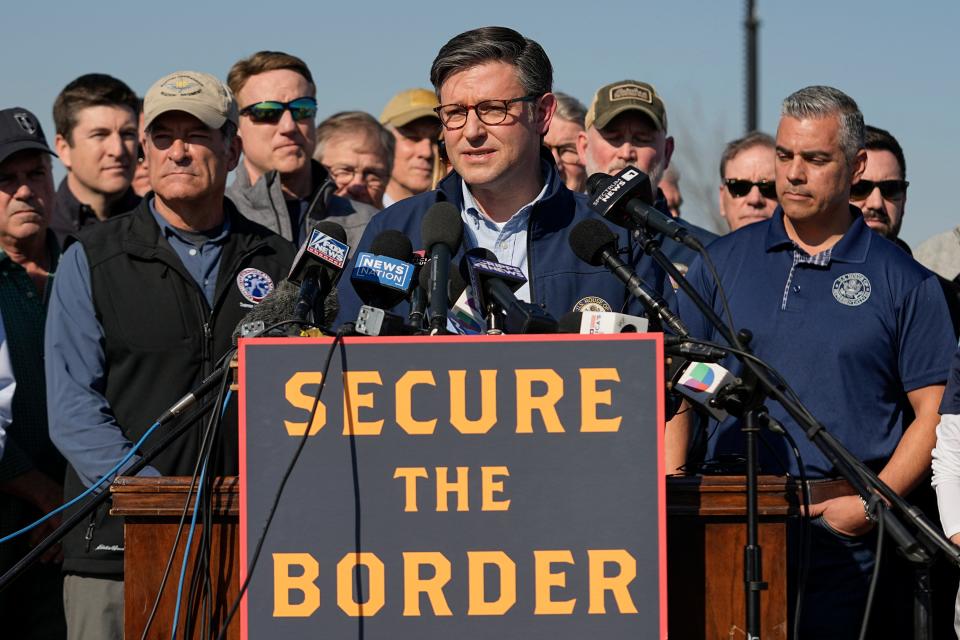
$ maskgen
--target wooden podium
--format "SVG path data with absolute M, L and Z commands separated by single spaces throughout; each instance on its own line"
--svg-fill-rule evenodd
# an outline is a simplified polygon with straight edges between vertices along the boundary
M 668 537 L 668 609 L 670 637 L 675 638 L 736 639 L 745 637 L 744 547 L 746 540 L 746 489 L 744 476 L 692 476 L 667 478 Z M 799 485 L 795 480 L 772 476 L 761 476 L 758 483 L 759 539 L 762 550 L 762 575 L 769 589 L 761 594 L 761 638 L 786 640 L 788 636 L 787 547 L 786 519 L 799 513 L 801 498 Z M 853 493 L 852 488 L 844 481 L 809 482 L 812 503 Z
M 139 639 L 152 609 L 175 537 L 191 483 L 190 477 L 120 477 L 112 484 L 113 504 L 110 515 L 125 517 L 125 638 Z M 214 480 L 213 503 L 214 524 L 212 533 L 210 574 L 213 590 L 213 628 L 219 629 L 239 590 L 240 576 L 239 551 L 239 483 L 236 477 L 225 477 Z M 186 521 L 148 638 L 170 638 L 178 580 L 192 512 L 192 497 Z M 191 576 L 197 571 L 196 554 L 201 526 L 198 520 L 188 564 L 184 590 L 191 584 Z M 227 637 L 233 640 L 240 638 L 239 613 L 231 623 Z M 184 637 L 200 637 L 198 621 Z M 191 620 L 199 621 L 201 612 L 194 610 L 188 613 Z M 188 612 L 181 608 L 181 626 Z
M 667 479 L 669 625 L 670 637 L 682 640 L 744 638 L 743 548 L 745 540 L 746 489 L 742 476 L 692 476 Z M 190 485 L 190 478 L 176 477 L 147 478 L 121 477 L 112 485 L 113 501 L 112 515 L 125 517 L 125 637 L 139 639 L 153 605 Z M 786 535 L 786 518 L 799 512 L 799 487 L 793 480 L 763 475 L 759 482 L 760 541 L 763 551 L 763 577 L 770 587 L 761 597 L 763 638 L 786 639 L 788 634 Z M 239 483 L 232 476 L 214 482 L 214 520 L 211 556 L 215 627 L 219 627 L 239 589 Z M 150 638 L 169 638 L 178 579 L 190 512 L 150 631 Z M 840 480 L 811 483 L 813 502 L 852 493 L 850 486 Z M 185 585 L 196 569 L 196 533 Z M 235 616 L 227 638 L 239 639 L 239 616 Z M 199 611 L 191 611 L 191 620 L 198 620 Z M 195 636 L 196 627 L 186 637 Z

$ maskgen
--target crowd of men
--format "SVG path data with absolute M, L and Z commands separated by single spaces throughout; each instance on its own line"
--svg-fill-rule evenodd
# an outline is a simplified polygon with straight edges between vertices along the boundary
M 127 454 L 155 417 L 215 369 L 241 319 L 285 279 L 296 249 L 319 220 L 342 225 L 353 253 L 367 250 L 383 230 L 399 230 L 422 250 L 421 223 L 433 204 L 448 202 L 460 213 L 464 238 L 454 260 L 470 249 L 487 249 L 527 278 L 515 295 L 557 316 L 584 310 L 648 314 L 606 268 L 581 261 L 568 248 L 571 228 L 595 217 L 585 193 L 588 176 L 636 167 L 658 186 L 652 204 L 709 247 L 736 327 L 752 330 L 751 350 L 777 368 L 817 418 L 895 490 L 905 496 L 928 481 L 940 407 L 957 342 L 960 227 L 921 244 L 915 257 L 900 237 L 908 186 L 904 152 L 891 132 L 867 125 L 854 99 L 831 87 L 802 88 L 785 99 L 776 135 L 753 131 L 727 145 L 719 161 L 718 208 L 731 233 L 718 237 L 679 218 L 683 202 L 665 104 L 652 83 L 625 78 L 599 87 L 587 105 L 553 88 L 553 68 L 543 47 L 509 28 L 487 27 L 458 34 L 440 49 L 429 71 L 433 87 L 399 91 L 376 117 L 362 111 L 339 112 L 317 123 L 317 87 L 306 62 L 286 52 L 260 51 L 235 63 L 224 80 L 199 71 L 174 71 L 157 80 L 140 99 L 124 82 L 104 74 L 86 74 L 66 85 L 53 104 L 55 136 L 51 147 L 33 112 L 14 105 L 0 113 L 0 536 L 29 523 L 91 486 Z M 24 621 L 22 637 L 123 638 L 123 540 L 121 524 L 102 506 L 0 597 L 0 612 Z M 874 560 L 875 526 L 858 495 L 846 495 L 812 505 L 813 545 L 802 636 L 849 639 L 858 630 Z M 668 470 L 694 469 L 693 442 L 704 439 L 707 459 L 742 452 L 736 418 L 702 429 L 683 410 L 666 425 Z M 672 303 L 695 336 L 722 341 L 691 301 L 643 250 L 635 232 L 611 227 L 628 267 Z M 662 249 L 720 316 L 726 314 L 718 286 L 696 252 L 663 236 Z M 185 437 L 140 472 L 146 475 L 191 475 L 201 441 Z M 796 436 L 808 477 L 831 478 L 837 473 L 779 407 L 770 410 Z M 56 517 L 0 548 L 0 571 L 9 567 L 61 521 Z M 226 429 L 210 473 L 237 474 L 237 432 Z M 797 474 L 797 464 L 776 439 L 761 454 L 766 472 Z M 355 319 L 362 301 L 348 276 L 340 280 L 338 325 Z M 911 605 L 899 599 L 874 608 L 876 630 Z M 61 162 L 67 174 L 54 189 L 53 159 Z

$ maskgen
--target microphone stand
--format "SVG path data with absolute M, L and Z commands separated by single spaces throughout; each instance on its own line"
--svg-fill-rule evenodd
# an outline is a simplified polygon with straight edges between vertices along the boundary
M 4 590 L 50 548 L 57 543 L 71 530 L 102 504 L 112 496 L 106 487 L 90 496 L 75 513 L 65 519 L 57 528 L 41 541 L 26 555 L 0 577 L 0 591 Z M 144 468 L 158 455 L 165 450 L 190 427 L 207 413 L 209 407 L 200 407 L 187 416 L 155 447 L 147 451 L 125 471 L 124 475 L 134 475 Z M 182 415 L 187 409 L 210 391 L 215 388 L 229 366 L 228 362 L 205 378 L 195 390 L 184 396 L 162 414 L 157 420 L 162 426 Z
M 866 502 L 867 510 L 872 517 L 883 519 L 885 528 L 897 544 L 903 556 L 917 568 L 915 572 L 914 636 L 916 640 L 933 640 L 932 619 L 929 613 L 929 568 L 938 549 L 954 564 L 960 567 L 960 547 L 953 545 L 923 513 L 896 493 L 870 469 L 854 456 L 799 403 L 795 401 L 773 383 L 762 368 L 748 357 L 749 352 L 742 343 L 749 341 L 749 331 L 736 336 L 663 253 L 658 244 L 643 228 L 634 231 L 643 251 L 666 271 L 728 343 L 737 348 L 730 351 L 743 366 L 743 383 L 728 394 L 725 409 L 735 415 L 742 415 L 743 430 L 747 439 L 747 543 L 744 549 L 744 573 L 746 605 L 746 630 L 748 638 L 760 639 L 760 592 L 768 587 L 762 580 L 762 551 L 757 542 L 758 521 L 757 492 L 756 436 L 760 427 L 768 422 L 762 399 L 769 398 L 779 403 L 804 431 L 806 436 L 825 456 Z M 911 534 L 901 520 L 902 516 L 916 530 Z

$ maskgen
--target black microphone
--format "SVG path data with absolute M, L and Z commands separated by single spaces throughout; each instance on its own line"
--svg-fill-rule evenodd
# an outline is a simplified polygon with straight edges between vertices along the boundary
M 448 202 L 437 202 L 428 209 L 421 223 L 421 235 L 429 262 L 429 287 L 427 287 L 429 302 L 428 314 L 431 333 L 446 333 L 447 314 L 450 304 L 447 294 L 451 258 L 460 247 L 463 231 L 460 213 L 456 207 Z
M 351 275 L 351 282 L 357 294 L 364 304 L 386 310 L 392 308 L 406 298 L 413 279 L 415 268 L 409 261 L 412 254 L 412 246 L 408 237 L 398 230 L 388 229 L 377 235 L 372 241 L 368 252 L 356 254 Z
M 571 248 L 579 259 L 594 266 L 605 266 L 625 284 L 632 295 L 638 298 L 646 307 L 654 312 L 673 332 L 681 336 L 688 336 L 689 332 L 678 316 L 670 310 L 666 301 L 654 291 L 617 256 L 617 237 L 606 224 L 596 219 L 584 219 L 570 231 L 569 241 Z
M 406 322 L 407 326 L 415 330 L 419 330 L 423 329 L 424 319 L 426 313 L 428 301 L 428 290 L 423 286 L 421 278 L 423 274 L 428 272 L 422 267 L 428 263 L 423 251 L 413 253 L 411 257 L 414 265 L 414 285 L 411 287 L 408 298 L 410 309 Z M 452 301 L 455 298 L 448 298 Z
M 503 330 L 509 333 L 527 334 L 532 333 L 556 333 L 558 329 L 558 322 L 540 306 L 520 300 L 513 293 L 527 281 L 520 269 L 514 266 L 500 263 L 492 252 L 483 248 L 469 250 L 460 261 L 460 271 L 462 276 L 470 281 L 478 306 L 495 323 L 490 326 L 492 332 L 499 332 L 496 322 L 496 318 L 503 317 Z
M 601 173 L 595 173 L 587 179 L 587 192 L 590 199 L 590 208 L 612 223 L 630 229 L 644 229 L 662 234 L 698 252 L 703 249 L 702 244 L 672 218 L 653 207 L 653 192 L 649 177 L 637 168 L 628 165 L 614 177 Z
M 346 233 L 341 225 L 328 221 L 321 221 L 311 229 L 309 236 L 300 248 L 294 259 L 287 279 L 292 283 L 300 286 L 300 293 L 294 309 L 293 320 L 306 325 L 308 315 L 314 310 L 317 298 L 327 298 L 339 279 L 347 260 L 350 248 L 346 241 Z

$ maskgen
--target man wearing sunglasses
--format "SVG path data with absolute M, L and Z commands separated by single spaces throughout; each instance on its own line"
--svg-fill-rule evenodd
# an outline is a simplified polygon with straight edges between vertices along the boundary
M 246 217 L 265 226 L 296 244 L 300 244 L 306 229 L 323 218 L 339 223 L 346 229 L 349 243 L 354 244 L 376 209 L 335 195 L 336 186 L 324 168 L 312 158 L 315 147 L 316 89 L 310 70 L 300 58 L 281 52 L 261 51 L 235 63 L 229 72 L 227 82 L 237 99 L 240 113 L 239 134 L 243 144 L 243 158 L 227 194 Z
M 859 181 L 851 185 L 850 202 L 861 210 L 865 221 L 870 228 L 891 240 L 902 244 L 898 240 L 903 218 L 909 183 L 906 179 L 904 154 L 897 140 L 887 131 L 866 124 L 865 129 L 865 146 L 867 157 L 866 167 Z
M 761 132 L 752 132 L 728 143 L 721 157 L 720 166 L 721 184 L 719 188 L 719 205 L 721 216 L 726 220 L 731 232 L 744 226 L 770 218 L 777 206 L 774 159 L 775 142 L 771 136 Z
M 563 184 L 552 157 L 542 144 L 556 110 L 556 99 L 552 92 L 552 64 L 540 45 L 507 27 L 485 27 L 457 35 L 443 46 L 432 64 L 431 79 L 441 103 L 436 111 L 443 126 L 445 146 L 454 170 L 432 191 L 402 200 L 377 215 L 367 228 L 358 250 L 363 252 L 381 231 L 394 228 L 409 236 L 415 249 L 421 249 L 421 222 L 429 208 L 440 200 L 451 203 L 459 211 L 463 226 L 463 241 L 454 262 L 459 262 L 464 250 L 480 247 L 492 251 L 500 262 L 519 268 L 528 281 L 515 292 L 519 299 L 542 304 L 555 319 L 570 311 L 590 309 L 641 314 L 642 308 L 627 296 L 623 285 L 604 268 L 591 266 L 579 260 L 569 248 L 569 230 L 583 219 L 594 217 L 583 195 L 573 193 Z M 348 277 L 340 281 L 340 322 L 355 321 L 361 303 Z M 636 250 L 623 258 L 652 286 L 662 288 L 665 276 L 646 258 L 638 260 Z M 616 228 L 620 249 L 634 250 L 625 230 Z M 406 302 L 396 307 L 394 312 L 406 315 Z
M 751 350 L 780 373 L 814 417 L 856 457 L 874 470 L 895 492 L 906 496 L 929 474 L 939 406 L 956 343 L 946 304 L 936 278 L 900 249 L 870 231 L 858 209 L 850 205 L 850 186 L 862 178 L 865 162 L 863 117 L 854 99 L 833 87 L 814 86 L 801 89 L 784 99 L 776 140 L 775 179 L 780 205 L 769 220 L 754 223 L 715 241 L 708 249 L 729 303 L 733 326 L 752 331 Z M 845 495 L 812 504 L 810 569 L 800 627 L 801 637 L 825 639 L 856 638 L 864 611 L 877 542 L 873 518 L 858 495 Z M 909 637 L 910 631 L 895 630 L 898 619 L 910 623 L 909 601 L 893 598 L 893 580 L 880 579 L 869 637 Z M 777 403 L 766 403 L 770 413 L 795 439 L 808 478 L 834 478 L 839 474 L 794 419 Z M 765 473 L 798 475 L 800 466 L 783 439 L 764 435 L 758 458 Z M 741 425 L 733 416 L 716 427 L 708 445 L 708 458 L 744 452 Z M 691 268 L 689 281 L 718 313 L 724 313 L 718 286 L 699 260 Z M 683 292 L 677 296 L 680 313 L 693 335 L 709 339 L 721 339 Z M 739 375 L 740 365 L 730 360 L 725 364 Z

